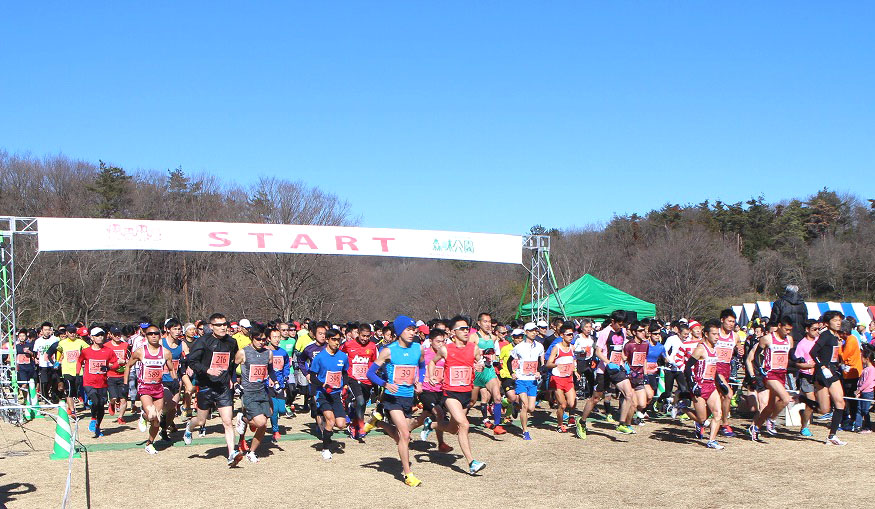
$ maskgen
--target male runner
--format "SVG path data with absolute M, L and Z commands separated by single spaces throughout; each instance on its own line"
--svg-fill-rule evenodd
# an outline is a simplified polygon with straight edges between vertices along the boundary
M 65 385 L 67 408 L 70 417 L 75 417 L 75 400 L 79 397 L 79 393 L 82 382 L 82 377 L 76 374 L 76 366 L 81 351 L 89 346 L 81 337 L 88 337 L 88 332 L 85 327 L 81 327 L 73 334 L 68 333 L 68 337 L 59 340 L 57 344 L 57 357 L 60 361 L 61 371 Z
M 630 404 L 626 425 L 629 426 L 637 412 L 642 412 L 647 405 L 645 370 L 650 343 L 647 338 L 649 332 L 646 326 L 638 321 L 633 321 L 629 327 L 632 334 L 632 340 L 627 342 L 623 348 L 623 356 L 628 366 L 628 377 L 633 390 L 633 400 Z
M 76 377 L 82 374 L 85 391 L 91 404 L 91 411 L 92 417 L 88 429 L 94 433 L 94 438 L 99 438 L 104 436 L 101 430 L 101 425 L 107 400 L 107 370 L 117 368 L 119 364 L 115 353 L 104 345 L 106 333 L 103 329 L 96 327 L 89 332 L 93 342 L 89 348 L 83 349 L 77 359 L 76 366 Z
M 525 337 L 523 341 L 514 346 L 510 356 L 516 364 L 513 368 L 513 377 L 515 381 L 515 391 L 521 401 L 520 406 L 520 422 L 523 440 L 532 440 L 527 428 L 529 415 L 533 413 L 535 409 L 539 380 L 541 376 L 540 368 L 544 363 L 544 347 L 537 339 L 539 335 L 537 325 L 532 322 L 527 322 L 523 328 Z M 577 425 L 580 429 L 582 419 L 577 419 Z
M 422 384 L 422 391 L 419 395 L 419 399 L 423 406 L 423 410 L 432 421 L 442 422 L 447 416 L 444 408 L 443 383 L 445 359 L 441 359 L 434 364 L 430 364 L 431 359 L 435 357 L 437 351 L 445 346 L 447 334 L 445 330 L 436 326 L 429 329 L 429 347 L 423 347 L 423 361 L 426 365 L 426 372 Z M 445 442 L 443 431 L 437 431 L 438 450 L 446 454 L 454 449 Z M 427 441 L 430 431 L 423 429 L 420 435 L 423 441 Z M 436 383 L 431 382 L 436 379 Z
M 304 409 L 309 409 L 311 416 L 315 418 L 318 426 L 321 426 L 322 417 L 313 404 L 312 398 L 315 393 L 312 389 L 308 391 L 309 381 L 310 364 L 317 354 L 326 348 L 326 336 L 329 326 L 327 322 L 321 321 L 312 326 L 312 333 L 313 341 L 308 344 L 302 349 L 298 355 L 297 374 L 297 382 L 299 389 L 304 392 Z M 300 337 L 296 347 L 296 350 L 300 344 Z
M 502 412 L 500 388 L 500 382 L 494 368 L 498 353 L 500 349 L 497 344 L 497 336 L 493 334 L 492 318 L 489 313 L 479 313 L 478 318 L 478 330 L 472 334 L 477 339 L 479 348 L 482 352 L 485 360 L 484 369 L 477 372 L 474 381 L 472 393 L 472 399 L 475 404 L 482 391 L 479 389 L 486 389 L 490 397 L 483 401 L 484 427 L 492 428 L 495 435 L 501 435 L 507 433 L 502 424 Z M 490 400 L 492 405 L 494 423 L 489 420 L 486 409 Z
M 552 370 L 549 386 L 553 391 L 557 405 L 556 411 L 557 431 L 561 433 L 568 432 L 565 423 L 565 416 L 566 412 L 570 414 L 575 411 L 576 395 L 574 384 L 574 378 L 579 376 L 576 370 L 576 364 L 571 343 L 574 334 L 573 327 L 570 322 L 566 322 L 559 326 L 557 333 L 562 341 L 553 348 L 547 361 L 545 367 Z
M 109 337 L 110 341 L 106 347 L 115 354 L 118 366 L 114 369 L 110 369 L 107 373 L 107 382 L 110 401 L 110 407 L 117 416 L 117 424 L 124 424 L 123 418 L 128 406 L 128 387 L 125 383 L 124 376 L 125 366 L 130 354 L 130 346 L 124 339 L 118 327 L 113 326 L 109 328 Z
M 145 330 L 146 344 L 132 353 L 125 366 L 124 380 L 126 386 L 129 379 L 131 366 L 138 362 L 142 364 L 140 370 L 137 390 L 145 419 L 150 422 L 149 437 L 146 443 L 145 449 L 148 454 L 153 455 L 158 454 L 153 444 L 157 436 L 160 426 L 160 418 L 163 409 L 164 389 L 161 381 L 164 369 L 172 367 L 170 352 L 161 346 L 161 333 L 159 327 L 155 325 L 150 325 Z
M 818 338 L 820 330 L 818 320 L 808 320 L 804 321 L 805 336 L 797 343 L 792 357 L 798 369 L 800 400 L 806 403 L 801 416 L 801 427 L 800 434 L 805 437 L 812 437 L 809 426 L 816 403 L 814 371 L 815 363 L 810 353 Z
M 350 436 L 355 439 L 363 438 L 365 422 L 364 417 L 367 403 L 370 399 L 373 387 L 372 383 L 368 378 L 367 374 L 370 367 L 377 358 L 377 346 L 371 342 L 371 334 L 370 327 L 367 323 L 363 323 L 358 326 L 354 339 L 349 339 L 341 346 L 341 350 L 348 355 L 350 364 L 348 372 L 348 385 L 351 392 L 350 405 L 351 422 L 349 429 Z
M 716 349 L 720 326 L 716 320 L 712 320 L 705 323 L 703 340 L 691 353 L 685 364 L 685 370 L 691 389 L 695 411 L 695 422 L 697 438 L 701 438 L 704 424 L 708 418 L 709 410 L 712 416 L 710 427 L 709 439 L 706 445 L 709 449 L 721 450 L 726 448 L 717 442 L 721 419 L 721 404 L 718 386 L 725 386 L 720 391 L 725 391 L 726 382 L 717 371 L 717 365 L 719 358 Z
M 235 368 L 233 361 L 238 350 L 237 343 L 228 333 L 228 319 L 221 313 L 214 313 L 209 319 L 211 333 L 203 335 L 195 344 L 187 360 L 198 380 L 199 390 L 197 396 L 197 415 L 187 422 L 183 438 L 186 444 L 190 444 L 192 440 L 191 429 L 204 425 L 210 412 L 211 407 L 215 405 L 222 422 L 226 444 L 228 449 L 228 466 L 233 467 L 243 458 L 244 452 L 235 450 L 234 430 L 232 425 L 233 403 L 233 392 L 231 386 L 231 374 Z
M 412 341 L 416 335 L 416 324 L 409 316 L 399 315 L 393 322 L 393 327 L 396 332 L 397 340 L 383 349 L 369 369 L 367 375 L 372 383 L 385 389 L 382 401 L 384 410 L 388 415 L 390 423 L 383 421 L 378 413 L 373 414 L 376 424 L 396 441 L 405 484 L 412 487 L 420 486 L 421 482 L 411 471 L 409 456 L 409 444 L 411 430 L 420 425 L 422 420 L 412 419 L 413 399 L 414 393 L 421 392 L 419 368 L 423 361 L 421 345 Z M 380 377 L 377 372 L 385 365 L 386 379 Z
M 40 392 L 43 397 L 54 403 L 59 402 L 58 379 L 57 372 L 55 368 L 55 354 L 50 354 L 50 350 L 55 351 L 59 340 L 53 333 L 53 327 L 51 322 L 44 322 L 40 328 L 40 334 L 34 343 L 33 350 L 36 356 L 37 364 L 39 368 L 39 382 Z M 59 335 L 66 336 L 66 328 L 63 329 L 65 333 L 61 334 L 62 327 L 59 327 Z
M 341 430 L 346 427 L 347 416 L 342 399 L 343 388 L 347 386 L 346 373 L 349 367 L 349 359 L 346 353 L 340 351 L 341 333 L 335 329 L 330 329 L 321 333 L 325 341 L 323 349 L 316 354 L 309 366 L 310 387 L 313 397 L 313 409 L 318 412 L 317 421 L 322 439 L 322 457 L 326 460 L 331 460 L 331 437 L 334 430 Z M 321 327 L 317 325 L 317 332 Z
M 793 347 L 793 340 L 792 336 L 793 324 L 791 317 L 785 316 L 779 321 L 779 325 L 775 332 L 764 336 L 760 339 L 759 347 L 764 353 L 764 360 L 762 368 L 764 375 L 764 384 L 768 391 L 768 401 L 765 408 L 757 415 L 749 429 L 751 439 L 759 442 L 759 430 L 771 416 L 776 415 L 793 401 L 785 387 L 789 355 Z M 772 424 L 764 430 L 771 435 L 777 434 Z
M 435 422 L 428 418 L 424 420 L 423 428 L 427 433 L 422 438 L 426 441 L 431 430 L 437 430 L 457 434 L 461 450 L 468 463 L 469 472 L 472 476 L 484 468 L 486 464 L 473 458 L 469 438 L 469 423 L 465 412 L 470 403 L 473 386 L 473 373 L 476 365 L 483 366 L 482 354 L 477 344 L 469 339 L 470 322 L 462 316 L 457 316 L 450 320 L 454 340 L 437 349 L 435 355 L 429 362 L 429 371 L 434 373 L 434 368 L 441 359 L 445 359 L 443 385 L 445 399 L 444 404 L 451 418 L 450 422 Z M 438 380 L 434 377 L 430 383 L 435 384 Z
M 820 321 L 826 324 L 827 329 L 822 332 L 811 349 L 810 353 L 815 362 L 814 372 L 816 389 L 826 391 L 833 404 L 833 409 L 829 433 L 826 443 L 832 445 L 843 446 L 847 443 L 838 438 L 837 432 L 842 421 L 845 408 L 844 395 L 842 385 L 842 373 L 839 360 L 839 354 L 841 343 L 837 336 L 840 330 L 844 316 L 841 312 L 831 310 L 823 314 Z
M 243 417 L 238 424 L 239 443 L 238 450 L 243 451 L 249 450 L 245 457 L 251 464 L 259 461 L 256 452 L 265 434 L 267 422 L 273 411 L 270 398 L 265 383 L 269 378 L 269 371 L 273 371 L 273 355 L 272 350 L 266 348 L 265 328 L 259 324 L 254 324 L 249 327 L 249 344 L 236 352 L 234 361 L 241 369 L 240 384 L 242 392 Z M 254 433 L 251 446 L 246 446 L 245 433 L 247 425 Z
M 287 351 L 281 347 L 281 340 L 282 334 L 280 330 L 273 328 L 268 330 L 269 342 L 268 346 L 272 351 L 272 371 L 269 372 L 271 378 L 268 389 L 271 400 L 273 412 L 270 417 L 272 433 L 272 442 L 277 443 L 280 437 L 278 420 L 280 415 L 285 415 L 286 411 L 286 389 L 290 372 L 291 359 Z
M 721 430 L 724 436 L 734 438 L 735 434 L 729 423 L 731 405 L 734 395 L 734 391 L 728 383 L 731 377 L 731 363 L 739 343 L 739 339 L 735 332 L 736 320 L 736 313 L 731 309 L 724 309 L 720 315 L 720 330 L 716 344 L 718 360 L 717 365 L 717 373 L 726 381 L 726 393 L 719 392 L 721 402 L 722 414 Z
M 164 326 L 164 336 L 162 340 L 162 347 L 171 353 L 171 364 L 170 369 L 165 369 L 162 378 L 162 384 L 164 388 L 164 399 L 163 412 L 161 418 L 161 439 L 169 440 L 169 432 L 174 434 L 177 430 L 174 421 L 180 396 L 179 368 L 184 352 L 182 341 L 182 325 L 177 319 L 169 319 Z

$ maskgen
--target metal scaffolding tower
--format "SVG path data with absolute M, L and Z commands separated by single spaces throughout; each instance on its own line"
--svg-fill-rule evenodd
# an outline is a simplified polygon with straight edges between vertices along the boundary
M 17 399 L 18 387 L 16 366 L 15 345 L 17 326 L 16 319 L 15 292 L 17 284 L 15 269 L 15 245 L 16 237 L 23 235 L 35 235 L 37 231 L 37 218 L 28 217 L 0 216 L 0 337 L 8 341 L 10 353 L 7 357 L 10 361 L 6 364 L 0 363 L 0 380 L 6 382 L 1 386 L 5 391 L 6 383 L 12 388 L 11 397 Z
M 531 317 L 532 321 L 544 320 L 549 321 L 550 314 L 549 307 L 549 296 L 554 295 L 562 316 L 566 317 L 564 304 L 557 292 L 558 288 L 549 258 L 550 244 L 550 235 L 525 235 L 523 248 L 529 253 L 527 269 L 529 273 L 526 285 L 531 288 L 531 300 L 532 304 Z M 528 291 L 524 288 L 517 316 Z

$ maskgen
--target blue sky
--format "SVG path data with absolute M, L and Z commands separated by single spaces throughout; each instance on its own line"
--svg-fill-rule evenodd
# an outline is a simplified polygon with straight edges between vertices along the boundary
M 39 156 L 58 153 L 94 161 L 102 159 L 124 167 L 205 171 L 246 183 L 263 174 L 299 179 L 347 198 L 364 226 L 523 233 L 533 224 L 564 228 L 604 222 L 614 214 L 643 213 L 666 202 L 739 201 L 762 193 L 769 202 L 812 193 L 824 186 L 874 197 L 865 187 L 875 171 L 875 2 L 597 2 L 330 2 L 293 3 L 151 2 L 142 4 L 21 2 L 4 5 L 0 22 L 0 149 Z

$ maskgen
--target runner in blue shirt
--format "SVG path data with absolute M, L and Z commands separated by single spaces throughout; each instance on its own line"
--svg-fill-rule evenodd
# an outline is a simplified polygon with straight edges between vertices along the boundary
M 325 349 L 316 354 L 309 366 L 309 381 L 317 411 L 322 417 L 321 431 L 323 444 L 322 455 L 325 460 L 329 460 L 333 457 L 330 449 L 332 432 L 336 429 L 341 430 L 346 428 L 347 422 L 347 416 L 342 399 L 342 391 L 346 383 L 346 373 L 349 367 L 349 360 L 347 354 L 339 350 L 341 337 L 340 332 L 334 329 L 330 329 L 325 332 Z

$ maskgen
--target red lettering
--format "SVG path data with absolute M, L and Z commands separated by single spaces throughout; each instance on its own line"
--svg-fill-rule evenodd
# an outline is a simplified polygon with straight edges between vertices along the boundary
M 380 241 L 381 247 L 381 251 L 384 252 L 388 252 L 388 241 L 393 240 L 395 240 L 395 238 L 390 238 L 374 237 L 373 240 L 377 240 Z
M 210 232 L 209 237 L 219 242 L 220 243 L 212 243 L 208 245 L 211 247 L 226 247 L 230 245 L 231 241 L 226 238 L 218 237 L 221 235 L 228 235 L 228 232 Z
M 248 235 L 256 236 L 257 238 L 257 247 L 261 249 L 265 249 L 265 236 L 271 236 L 274 234 L 270 233 L 248 233 Z
M 353 237 L 347 236 L 336 236 L 336 248 L 338 251 L 342 251 L 344 245 L 348 246 L 354 251 L 358 251 L 356 244 L 357 240 Z
M 308 235 L 304 234 L 299 234 L 292 243 L 291 248 L 296 250 L 301 244 L 305 244 L 312 249 L 318 249 L 316 245 Z

